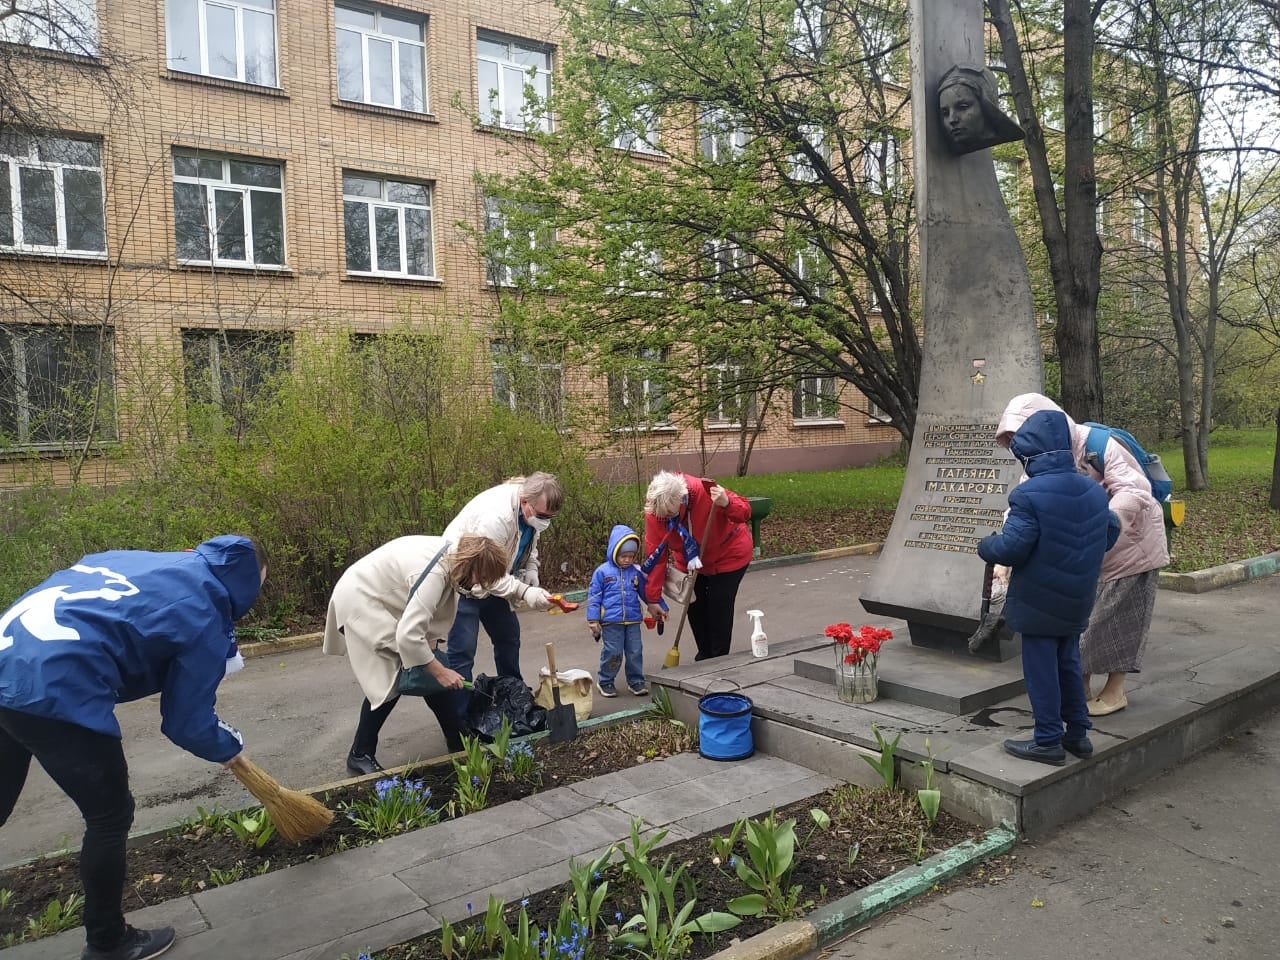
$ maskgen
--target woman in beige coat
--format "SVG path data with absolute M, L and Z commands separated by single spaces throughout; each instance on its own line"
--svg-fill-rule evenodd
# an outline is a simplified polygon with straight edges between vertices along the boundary
M 1068 418 L 1077 468 L 1102 485 L 1108 495 L 1110 508 L 1121 520 L 1121 533 L 1115 545 L 1105 555 L 1089 626 L 1081 638 L 1081 654 L 1086 698 L 1090 715 L 1103 717 L 1127 707 L 1125 688 L 1127 674 L 1140 670 L 1155 603 L 1159 569 L 1170 562 L 1161 506 L 1151 494 L 1151 487 L 1141 467 L 1124 446 L 1112 437 L 1105 447 L 1102 473 L 1086 462 L 1086 449 L 1090 428 Z M 997 442 L 1007 448 L 1013 434 L 1031 414 L 1039 410 L 1061 410 L 1057 404 L 1041 394 L 1024 394 L 1011 399 L 997 425 Z M 1107 681 L 1095 698 L 1091 689 L 1091 674 L 1107 674 Z
M 507 575 L 507 556 L 503 548 L 489 537 L 465 534 L 454 544 L 439 536 L 405 536 L 389 542 L 353 563 L 337 582 L 328 606 L 323 646 L 325 654 L 346 655 L 364 694 L 358 726 L 347 760 L 348 771 L 362 775 L 382 770 L 375 757 L 378 735 L 399 697 L 395 684 L 401 667 L 425 666 L 444 689 L 461 689 L 464 678 L 436 658 L 435 651 L 453 623 L 460 591 L 485 591 Z

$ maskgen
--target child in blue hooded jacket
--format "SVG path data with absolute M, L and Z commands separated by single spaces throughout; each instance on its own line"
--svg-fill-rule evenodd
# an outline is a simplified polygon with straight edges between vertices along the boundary
M 625 675 L 628 688 L 635 696 L 644 696 L 649 692 L 644 679 L 641 625 L 645 614 L 643 596 L 645 578 L 636 564 L 640 543 L 638 535 L 627 525 L 614 525 L 609 538 L 606 559 L 593 573 L 588 592 L 586 616 L 590 630 L 597 641 L 603 641 L 596 687 L 602 696 L 611 698 L 617 695 L 615 679 L 625 659 Z
M 1005 740 L 1004 749 L 1015 757 L 1062 766 L 1067 752 L 1082 758 L 1092 755 L 1094 748 L 1086 733 L 1091 727 L 1084 694 L 1079 639 L 1089 621 L 1104 555 L 1119 535 L 1119 519 L 1109 510 L 1107 495 L 1099 484 L 1077 472 L 1067 417 L 1057 410 L 1034 412 L 1013 435 L 1009 448 L 1025 469 L 1028 478 L 1009 492 L 1009 512 L 1000 533 L 989 534 L 977 546 L 981 559 L 1012 568 L 1003 614 L 1010 628 L 1021 633 L 1024 678 L 1034 718 L 1034 737 L 1029 740 Z
M 248 537 L 227 534 L 183 552 L 112 551 L 88 556 L 27 592 L 0 617 L 0 826 L 11 816 L 34 757 L 81 811 L 87 825 L 80 856 L 86 940 L 82 960 L 145 960 L 165 952 L 175 940 L 173 927 L 142 931 L 127 925 L 121 908 L 126 869 L 126 842 L 134 811 L 115 704 L 160 694 L 161 731 L 180 747 L 208 761 L 232 767 L 242 762 L 242 736 L 215 713 L 216 691 L 221 680 L 244 664 L 236 647 L 232 626 L 256 601 L 267 569 L 258 545 Z

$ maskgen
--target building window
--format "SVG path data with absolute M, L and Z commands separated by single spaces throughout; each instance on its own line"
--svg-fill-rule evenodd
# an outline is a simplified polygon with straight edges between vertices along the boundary
M 802 146 L 797 145 L 797 149 L 788 157 L 788 172 L 791 180 L 799 182 L 814 183 L 820 179 L 819 169 L 811 153 Z M 798 131 L 804 142 L 824 163 L 829 160 L 829 153 L 826 147 L 825 132 L 820 124 L 802 124 Z
M 515 211 L 513 216 L 498 197 L 484 197 L 486 261 L 486 281 L 493 286 L 513 287 L 535 279 L 540 271 L 537 253 L 551 247 L 555 239 L 554 230 L 546 224 L 532 211 Z
M 431 278 L 435 277 L 434 264 L 432 204 L 432 186 L 426 183 L 392 180 L 344 172 L 343 188 L 346 261 L 348 273 L 381 276 Z
M 112 440 L 117 437 L 114 407 L 113 330 L 107 327 L 0 324 L 0 437 L 5 445 L 30 446 L 52 446 L 96 440 Z
M 213 156 L 183 151 L 174 151 L 174 209 L 178 262 L 238 267 L 282 268 L 285 262 L 282 166 L 273 162 Z
M 827 40 L 828 28 L 824 14 L 824 0 L 797 0 L 792 16 L 790 30 L 787 41 L 792 52 L 799 56 L 817 59 L 821 54 Z
M 866 398 L 868 419 L 868 424 L 888 425 L 892 425 L 892 420 L 888 413 L 873 400 Z
M 269 394 L 276 378 L 289 368 L 292 339 L 289 334 L 271 332 L 190 329 L 182 331 L 182 340 L 188 419 L 194 433 L 211 428 L 241 436 L 249 430 L 257 408 Z
M 793 419 L 798 421 L 835 419 L 839 411 L 837 378 L 829 374 L 814 374 L 797 379 L 793 395 Z
M 819 245 L 809 240 L 797 253 L 793 265 L 797 292 L 792 302 L 799 304 L 819 300 L 826 296 L 830 286 L 831 264 Z
M 608 373 L 608 386 L 610 417 L 613 427 L 621 429 L 670 425 L 669 405 L 667 401 L 664 380 L 667 351 L 653 348 L 643 348 L 633 354 L 626 369 Z
M 166 0 L 166 17 L 168 48 L 168 66 L 172 70 L 272 87 L 277 86 L 277 65 L 275 0 Z
M 1099 191 L 1095 204 L 1096 220 L 1096 231 L 1100 238 L 1105 238 L 1107 230 L 1110 214 L 1110 200 Z
M 709 107 L 704 110 L 700 119 L 701 143 L 702 155 L 713 162 L 722 162 L 740 155 L 747 142 L 747 132 L 740 119 L 722 107 Z
M 1048 74 L 1041 77 L 1039 86 L 1040 104 L 1040 119 L 1043 127 L 1057 130 L 1064 130 L 1064 101 L 1063 80 L 1062 76 L 1055 74 Z
M 640 296 L 659 296 L 664 260 L 662 251 L 651 246 L 640 240 L 630 242 L 620 253 L 618 264 L 618 283 L 614 292 Z
M 742 426 L 755 416 L 755 392 L 751 384 L 746 378 L 746 365 L 730 358 L 709 364 L 706 369 L 707 403 L 707 421 L 718 426 Z
M 1146 149 L 1152 145 L 1154 138 L 1153 120 L 1151 114 L 1136 114 L 1130 117 L 1129 124 L 1131 141 L 1133 148 Z
M 864 141 L 863 164 L 865 180 L 868 190 L 876 195 L 894 190 L 898 185 L 901 177 L 901 160 L 899 143 L 895 134 L 886 133 L 875 138 Z
M 902 15 L 887 8 L 859 5 L 860 21 L 858 27 L 862 49 L 867 60 L 873 64 L 880 80 L 889 83 L 898 83 L 902 81 L 903 54 L 902 49 L 905 45 L 901 35 L 904 27 Z
M 1013 217 L 1017 216 L 1019 208 L 1018 162 L 1013 160 L 997 159 L 994 163 L 996 178 L 1002 197 L 1008 211 Z
M 13 131 L 0 131 L 0 249 L 30 253 L 103 255 L 106 251 L 101 143 L 57 137 L 36 137 Z
M 1095 139 L 1104 139 L 1109 135 L 1111 128 L 1110 104 L 1103 100 L 1094 100 L 1092 105 L 1093 109 L 1093 126 Z
M 550 116 L 544 112 L 550 94 L 551 60 L 550 50 L 536 43 L 477 32 L 477 58 L 480 117 L 482 123 L 510 129 L 551 131 Z
M 746 289 L 746 282 L 749 265 L 749 259 L 746 252 L 735 240 L 724 238 L 716 238 L 704 241 L 704 255 L 707 261 L 707 271 L 710 284 L 721 296 L 731 299 L 740 299 Z
M 3 4 L 7 8 L 0 22 L 0 41 L 87 56 L 96 56 L 98 52 L 97 0 L 18 0 Z
M 425 40 L 426 20 L 423 16 L 350 4 L 340 3 L 336 5 L 338 90 L 340 99 L 396 108 L 416 112 L 426 112 L 426 51 Z
M 655 109 L 644 102 L 652 95 L 653 89 L 651 84 L 642 83 L 637 86 L 630 112 L 630 116 L 616 133 L 611 143 L 617 149 L 653 155 L 661 153 L 659 119 Z M 601 112 L 608 118 L 609 110 L 605 107 Z
M 537 355 L 521 351 L 505 341 L 496 340 L 491 343 L 491 354 L 493 362 L 493 385 L 495 402 L 516 412 L 536 417 L 545 422 L 557 424 L 562 423 L 562 365 L 559 360 L 545 354 Z
M 1132 217 L 1132 228 L 1134 240 L 1146 246 L 1155 246 L 1157 241 L 1156 226 L 1156 209 L 1157 201 L 1154 191 L 1137 188 L 1134 192 Z

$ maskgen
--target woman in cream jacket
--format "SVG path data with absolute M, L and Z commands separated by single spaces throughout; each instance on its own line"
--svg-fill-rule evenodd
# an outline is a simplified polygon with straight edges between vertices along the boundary
M 407 536 L 390 541 L 358 560 L 343 573 L 334 590 L 328 606 L 323 645 L 326 654 L 346 655 L 364 694 L 357 730 L 346 763 L 351 773 L 366 774 L 382 770 L 375 756 L 379 731 L 397 703 L 396 679 L 402 667 L 425 666 L 445 690 L 462 689 L 463 677 L 436 658 L 436 648 L 448 634 L 457 609 L 459 591 L 484 591 L 507 576 L 507 552 L 492 539 L 473 534 L 461 537 L 455 544 L 440 536 Z

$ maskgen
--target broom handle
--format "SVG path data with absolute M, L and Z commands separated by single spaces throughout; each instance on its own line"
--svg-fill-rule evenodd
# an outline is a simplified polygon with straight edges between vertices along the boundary
M 681 634 L 687 620 L 688 610 L 692 600 L 693 587 L 699 572 L 695 570 L 690 573 L 686 582 L 685 601 L 673 645 L 673 649 L 678 649 Z M 702 540 L 699 544 L 700 551 L 709 538 L 713 517 L 717 505 L 712 501 Z

